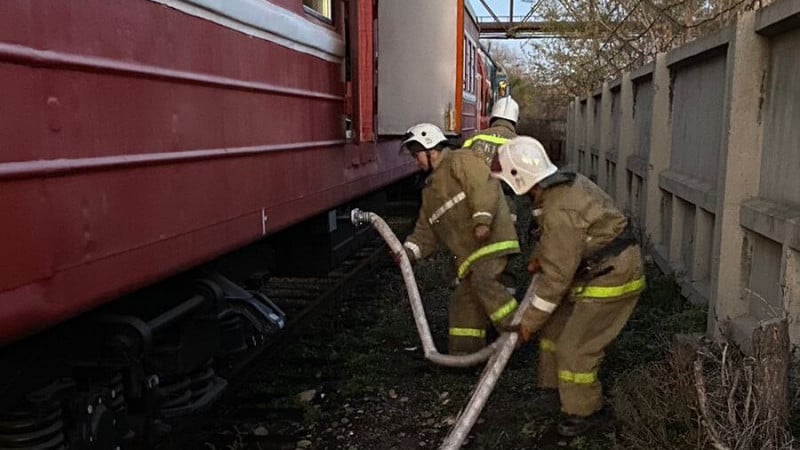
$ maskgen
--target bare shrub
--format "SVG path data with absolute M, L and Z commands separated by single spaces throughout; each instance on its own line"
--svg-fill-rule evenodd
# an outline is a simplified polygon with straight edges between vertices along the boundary
M 683 338 L 672 344 L 664 360 L 652 363 L 622 377 L 612 391 L 612 402 L 618 419 L 622 425 L 621 436 L 625 448 L 698 449 L 777 449 L 792 448 L 793 439 L 791 433 L 769 416 L 761 405 L 758 392 L 754 385 L 754 358 L 745 356 L 733 346 Z M 800 393 L 798 376 L 792 376 L 793 408 L 797 406 Z

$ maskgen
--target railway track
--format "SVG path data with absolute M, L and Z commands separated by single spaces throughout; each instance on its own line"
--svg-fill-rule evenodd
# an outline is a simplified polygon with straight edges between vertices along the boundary
M 214 430 L 235 429 L 250 418 L 286 423 L 285 431 L 271 434 L 269 447 L 259 444 L 261 448 L 292 448 L 297 439 L 297 430 L 290 425 L 313 411 L 292 401 L 297 393 L 292 388 L 262 389 L 278 373 L 282 379 L 302 383 L 309 380 L 324 385 L 337 385 L 341 380 L 341 368 L 336 356 L 326 349 L 326 343 L 344 330 L 357 335 L 359 327 L 366 325 L 357 313 L 351 317 L 347 310 L 357 311 L 352 306 L 371 301 L 374 295 L 374 287 L 357 284 L 388 259 L 386 246 L 377 234 L 369 230 L 370 238 L 365 245 L 324 277 L 272 276 L 258 289 L 286 315 L 285 326 L 248 355 L 220 371 L 220 375 L 231 382 L 222 400 L 209 411 L 199 416 L 189 418 L 159 447 L 166 449 L 216 448 L 212 442 L 219 439 Z M 413 227 L 413 219 L 405 216 L 387 219 L 393 229 L 403 232 Z M 333 310 L 337 316 L 336 323 L 319 325 L 318 318 Z M 287 354 L 285 350 L 299 340 L 304 340 L 302 353 Z M 241 434 L 258 436 L 260 430 L 256 427 Z M 234 443 L 232 448 L 250 448 Z M 346 297 L 345 305 L 338 303 Z

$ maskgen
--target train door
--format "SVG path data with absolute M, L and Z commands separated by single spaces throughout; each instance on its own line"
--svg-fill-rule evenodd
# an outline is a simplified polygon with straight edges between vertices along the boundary
M 356 0 L 345 3 L 345 35 L 347 52 L 345 60 L 348 104 L 350 115 L 352 130 L 351 138 L 357 142 L 370 142 L 375 140 L 374 128 L 376 109 L 377 62 L 375 50 L 375 45 L 377 21 L 375 0 Z

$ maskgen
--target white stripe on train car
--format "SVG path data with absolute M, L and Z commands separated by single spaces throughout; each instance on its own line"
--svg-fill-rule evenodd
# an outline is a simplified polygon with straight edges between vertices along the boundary
M 150 0 L 193 16 L 198 17 L 245 34 L 332 62 L 341 62 L 344 55 L 344 46 L 343 39 L 333 31 L 311 22 L 292 12 L 263 0 Z

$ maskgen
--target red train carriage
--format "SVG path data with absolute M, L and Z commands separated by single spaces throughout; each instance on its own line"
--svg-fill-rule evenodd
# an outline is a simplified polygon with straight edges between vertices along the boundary
M 0 188 L 0 344 L 0 385 L 0 447 L 12 441 L 19 447 L 49 448 L 41 440 L 72 448 L 94 448 L 101 436 L 108 442 L 152 439 L 159 420 L 194 409 L 144 408 L 155 380 L 204 371 L 220 341 L 220 323 L 226 311 L 241 311 L 229 303 L 242 291 L 215 274 L 198 290 L 178 288 L 187 301 L 135 304 L 124 313 L 104 311 L 95 328 L 60 326 L 59 341 L 66 347 L 42 348 L 53 326 L 118 301 L 119 297 L 159 282 L 399 180 L 416 171 L 412 160 L 398 153 L 398 138 L 412 124 L 423 121 L 439 124 L 451 134 L 470 133 L 478 127 L 482 96 L 477 30 L 463 0 L 374 1 L 370 0 L 6 0 L 0 3 Z M 88 424 L 69 417 L 75 404 L 96 402 L 110 394 L 118 406 Z M 162 335 L 176 336 L 177 350 L 159 359 L 147 350 Z M 80 343 L 82 358 L 91 355 L 93 364 L 64 363 L 63 348 L 72 348 L 71 338 Z M 38 359 L 52 361 L 51 369 L 27 373 L 32 347 Z M 268 317 L 268 300 L 250 296 L 245 306 Z M 41 434 L 61 414 L 67 417 L 64 433 Z M 139 426 L 107 425 L 123 423 L 122 417 L 137 417 Z M 136 356 L 119 362 L 120 346 Z M 218 394 L 225 382 L 214 376 L 213 391 Z M 253 323 L 248 333 L 262 333 L 265 328 Z M 97 350 L 114 342 L 113 352 Z M 120 397 L 141 405 L 129 408 Z

